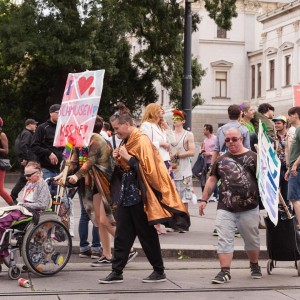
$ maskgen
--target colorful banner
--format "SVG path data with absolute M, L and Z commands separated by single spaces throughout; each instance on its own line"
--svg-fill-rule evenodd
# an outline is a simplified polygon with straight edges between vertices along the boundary
M 278 221 L 279 185 L 280 171 L 281 163 L 276 153 L 272 144 L 263 129 L 261 120 L 259 125 L 258 140 L 257 175 L 259 190 L 260 194 L 263 205 L 266 210 L 271 221 L 276 225 Z
M 101 93 L 103 88 L 104 70 L 99 70 L 95 71 L 87 71 L 80 73 L 69 73 L 66 84 L 56 129 L 55 135 L 54 146 L 61 147 L 66 146 L 68 140 L 72 140 L 74 147 L 79 147 L 88 146 L 92 133 L 100 102 Z
M 300 85 L 294 85 L 293 88 L 293 106 L 300 106 Z

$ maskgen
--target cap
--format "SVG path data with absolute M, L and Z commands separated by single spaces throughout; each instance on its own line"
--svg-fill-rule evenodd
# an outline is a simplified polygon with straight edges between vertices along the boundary
M 25 122 L 25 126 L 27 126 L 31 124 L 37 124 L 38 122 L 33 119 L 27 119 Z
M 185 116 L 183 112 L 177 109 L 175 109 L 171 112 L 173 112 L 173 117 L 178 117 L 184 120 L 185 120 Z
M 279 116 L 273 119 L 274 123 L 276 121 L 282 121 L 286 123 L 287 122 L 287 118 L 284 116 Z
M 60 110 L 61 105 L 59 104 L 55 104 L 51 105 L 49 109 L 49 113 L 52 113 Z

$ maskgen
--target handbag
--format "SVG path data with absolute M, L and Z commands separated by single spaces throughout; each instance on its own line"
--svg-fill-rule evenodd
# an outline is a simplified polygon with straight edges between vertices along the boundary
M 6 171 L 11 169 L 12 167 L 9 159 L 0 159 L 0 170 L 4 170 Z

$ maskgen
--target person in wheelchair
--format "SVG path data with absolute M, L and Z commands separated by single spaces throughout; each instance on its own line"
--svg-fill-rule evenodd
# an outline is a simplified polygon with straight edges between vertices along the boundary
M 2 237 L 2 236 L 6 229 L 11 227 L 15 222 L 29 217 L 46 210 L 50 205 L 51 201 L 51 197 L 47 183 L 43 180 L 42 174 L 41 167 L 39 163 L 31 161 L 26 165 L 25 169 L 24 174 L 27 180 L 24 190 L 22 198 L 18 201 L 18 205 L 0 208 L 0 242 Z M 4 247 L 2 250 L 0 247 L 0 263 L 2 263 L 4 258 L 8 255 L 8 250 Z

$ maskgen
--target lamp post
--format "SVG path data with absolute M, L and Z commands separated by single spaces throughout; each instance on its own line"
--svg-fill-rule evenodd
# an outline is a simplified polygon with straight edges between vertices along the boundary
M 185 14 L 184 37 L 184 65 L 182 85 L 182 107 L 184 112 L 186 116 L 185 129 L 187 130 L 191 130 L 192 120 L 192 83 L 191 60 L 191 48 L 192 26 L 192 20 L 191 5 L 195 0 L 185 0 Z

